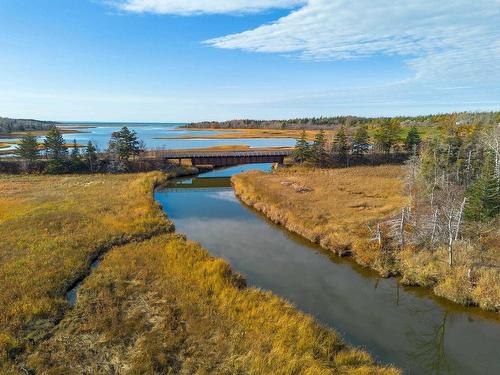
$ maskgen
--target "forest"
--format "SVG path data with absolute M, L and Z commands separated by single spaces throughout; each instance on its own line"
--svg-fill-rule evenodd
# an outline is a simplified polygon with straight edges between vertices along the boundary
M 47 130 L 52 126 L 56 125 L 56 122 L 46 121 L 42 121 L 30 119 L 15 119 L 0 117 L 0 134 L 8 134 L 13 132 L 36 131 L 43 131 Z
M 402 126 L 417 126 L 421 127 L 430 126 L 438 126 L 444 123 L 454 122 L 460 125 L 475 124 L 491 124 L 500 122 L 500 112 L 458 112 L 460 113 L 425 115 L 427 116 L 373 117 L 345 116 L 325 117 L 300 118 L 284 120 L 258 120 L 244 119 L 225 121 L 221 122 L 217 121 L 208 121 L 189 124 L 185 127 L 192 128 L 244 129 L 282 129 L 327 130 L 336 129 L 342 126 L 349 128 L 354 128 L 362 125 L 369 126 L 377 126 L 390 118 L 402 124 Z
M 479 123 L 459 124 L 453 119 L 436 128 L 435 134 L 424 139 L 416 126 L 411 127 L 405 137 L 401 137 L 401 124 L 395 119 L 388 119 L 370 133 L 363 125 L 353 129 L 342 127 L 330 140 L 321 129 L 311 143 L 303 135 L 297 142 L 291 166 L 269 175 L 254 175 L 234 178 L 236 191 L 242 199 L 283 222 L 294 231 L 340 254 L 352 254 L 357 262 L 375 269 L 385 276 L 400 275 L 404 284 L 429 287 L 437 294 L 464 305 L 478 305 L 484 309 L 500 311 L 499 225 L 500 207 L 500 127 L 495 124 L 487 125 Z M 402 154 L 406 160 L 398 173 L 386 168 L 378 171 L 372 167 L 352 167 L 359 164 L 371 165 L 374 155 L 384 155 L 400 164 L 401 159 L 394 157 Z M 348 225 L 339 227 L 344 218 L 336 216 L 342 210 L 337 207 L 329 209 L 332 201 L 341 202 L 355 210 L 342 216 L 356 219 Z M 380 177 L 392 177 L 394 181 L 381 190 Z M 344 196 L 346 191 L 355 191 L 363 198 L 359 203 L 356 195 Z M 338 238 L 338 232 L 344 232 L 350 237 L 347 241 Z M 379 206 L 389 209 L 377 216 L 373 216 Z M 369 201 L 374 197 L 385 197 L 378 205 Z M 287 193 L 290 185 L 301 195 Z M 399 193 L 395 195 L 394 184 L 398 184 Z M 317 228 L 312 233 L 308 228 Z

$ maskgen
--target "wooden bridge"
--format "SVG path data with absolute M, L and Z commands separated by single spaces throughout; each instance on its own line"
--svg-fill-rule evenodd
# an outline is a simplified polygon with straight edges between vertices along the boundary
M 167 152 L 162 155 L 165 159 L 179 160 L 179 164 L 183 160 L 187 159 L 191 160 L 192 165 L 210 165 L 217 167 L 245 164 L 264 163 L 278 163 L 282 164 L 284 162 L 284 158 L 291 155 L 294 150 L 288 149 L 290 150 L 270 150 L 264 151 L 260 150 L 216 152 L 211 151 L 203 152 L 187 152 L 177 151 Z

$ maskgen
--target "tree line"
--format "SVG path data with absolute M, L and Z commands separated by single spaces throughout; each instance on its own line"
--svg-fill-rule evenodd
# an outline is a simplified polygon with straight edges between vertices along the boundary
M 406 188 L 412 204 L 403 211 L 401 218 L 399 241 L 423 248 L 431 252 L 445 246 L 447 251 L 447 262 L 450 267 L 457 263 L 465 264 L 470 271 L 469 278 L 474 276 L 470 274 L 476 267 L 495 266 L 497 260 L 489 258 L 481 239 L 487 233 L 493 233 L 500 213 L 500 124 L 489 126 L 474 125 L 470 126 L 463 125 L 457 126 L 451 124 L 440 129 L 440 134 L 425 142 L 418 153 L 414 154 L 407 163 Z M 460 263 L 456 259 L 455 252 L 456 248 L 461 250 Z
M 498 247 L 500 220 L 500 124 L 462 123 L 454 121 L 445 122 L 431 133 L 422 138 L 417 127 L 410 128 L 405 137 L 401 137 L 397 123 L 392 119 L 385 122 L 378 128 L 369 130 L 362 126 L 352 131 L 342 127 L 332 139 L 326 139 L 324 131 L 318 132 L 312 142 L 307 141 L 305 131 L 299 139 L 293 156 L 296 161 L 312 167 L 328 166 L 330 161 L 340 159 L 344 161 L 366 153 L 369 146 L 382 153 L 405 152 L 407 157 L 404 166 L 404 194 L 408 197 L 405 207 L 390 217 L 369 225 L 369 242 L 374 251 L 379 251 L 381 268 L 389 274 L 402 272 L 404 283 L 432 287 L 436 293 L 462 304 L 480 304 L 484 308 L 500 311 L 500 302 L 498 298 L 500 270 L 500 254 Z
M 500 213 L 500 124 L 461 124 L 454 121 L 444 122 L 433 135 L 426 139 L 422 138 L 416 126 L 411 127 L 405 137 L 401 137 L 401 124 L 395 119 L 385 119 L 370 135 L 366 126 L 359 126 L 353 133 L 342 126 L 332 139 L 328 140 L 323 130 L 319 131 L 312 142 L 307 141 L 305 130 L 297 141 L 293 156 L 295 162 L 320 167 L 328 166 L 333 161 L 341 161 L 348 165 L 350 158 L 363 157 L 370 149 L 383 153 L 404 152 L 409 156 L 406 165 L 406 192 L 411 203 L 403 210 L 399 216 L 377 226 L 375 238 L 383 244 L 383 236 L 397 245 L 392 248 L 404 247 L 408 245 L 420 247 L 433 251 L 444 246 L 447 250 L 448 257 L 447 261 L 450 267 L 455 264 L 455 249 L 458 243 L 463 248 L 465 242 L 477 239 L 478 233 L 486 232 L 485 225 L 495 226 Z M 470 268 L 481 263 L 477 260 L 479 255 L 471 253 L 474 246 L 468 246 Z M 470 229 L 481 225 L 481 230 Z M 484 263 L 492 264 L 491 260 Z
M 439 126 L 445 123 L 452 122 L 459 124 L 482 124 L 482 125 L 498 123 L 500 120 L 500 112 L 458 112 L 460 113 L 441 114 L 418 116 L 380 117 L 338 116 L 329 116 L 290 119 L 284 120 L 264 120 L 238 119 L 226 121 L 207 121 L 190 124 L 186 127 L 203 128 L 236 129 L 276 129 L 335 130 L 343 126 L 348 129 L 356 128 L 362 126 L 375 127 L 388 120 L 393 120 L 398 122 L 407 127 L 416 126 Z
M 92 172 L 103 171 L 103 165 L 106 171 L 113 172 L 126 171 L 128 167 L 127 163 L 131 157 L 135 157 L 144 151 L 144 144 L 138 137 L 136 132 L 125 127 L 116 132 L 112 133 L 107 149 L 104 153 L 98 153 L 97 147 L 90 140 L 83 148 L 74 140 L 70 146 L 66 143 L 60 130 L 53 125 L 48 131 L 43 142 L 39 142 L 38 137 L 30 132 L 23 135 L 15 151 L 16 155 L 26 163 L 26 170 L 31 171 L 34 164 L 38 159 L 47 159 L 44 172 L 50 174 L 55 174 L 81 172 Z
M 386 154 L 393 152 L 404 152 L 409 153 L 416 152 L 422 143 L 422 139 L 416 126 L 412 126 L 404 138 L 400 137 L 403 130 L 400 122 L 396 119 L 385 119 L 375 130 L 371 137 L 367 126 L 360 126 L 353 131 L 343 126 L 340 128 L 332 139 L 328 140 L 324 130 L 320 130 L 316 135 L 312 143 L 307 140 L 305 131 L 302 132 L 300 139 L 297 140 L 293 155 L 294 161 L 300 163 L 308 162 L 321 167 L 329 164 L 333 161 L 349 163 L 350 157 L 364 157 L 368 152 L 373 150 Z
M 48 128 L 55 125 L 55 122 L 33 120 L 31 119 L 16 119 L 6 118 L 0 117 L 0 133 L 6 133 L 6 134 L 17 131 L 35 131 L 39 130 L 44 131 L 50 129 Z

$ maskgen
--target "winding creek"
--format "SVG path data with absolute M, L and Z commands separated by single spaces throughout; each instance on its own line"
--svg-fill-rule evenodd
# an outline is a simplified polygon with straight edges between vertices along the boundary
M 462 307 L 433 296 L 424 289 L 401 287 L 396 279 L 384 279 L 348 260 L 331 256 L 312 244 L 271 223 L 262 216 L 243 205 L 235 196 L 230 184 L 230 176 L 245 169 L 255 169 L 256 166 L 241 166 L 171 182 L 167 187 L 156 192 L 155 196 L 176 226 L 177 231 L 200 243 L 214 255 L 226 259 L 234 269 L 244 275 L 249 285 L 269 290 L 295 304 L 299 309 L 312 315 L 321 323 L 340 332 L 348 343 L 364 348 L 382 363 L 392 363 L 401 368 L 408 374 L 500 374 L 500 325 L 497 315 L 476 309 Z M 269 164 L 256 167 L 269 169 Z

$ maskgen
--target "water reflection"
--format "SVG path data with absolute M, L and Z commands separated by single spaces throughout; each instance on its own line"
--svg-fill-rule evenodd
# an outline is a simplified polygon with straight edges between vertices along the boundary
M 377 274 L 348 260 L 335 257 L 297 236 L 271 223 L 265 218 L 241 204 L 229 187 L 229 179 L 223 179 L 243 167 L 235 167 L 220 171 L 214 171 L 201 177 L 175 183 L 171 188 L 156 193 L 156 197 L 175 224 L 178 231 L 188 234 L 188 238 L 199 242 L 216 256 L 224 257 L 235 270 L 245 275 L 248 284 L 270 290 L 294 303 L 300 309 L 315 316 L 318 320 L 342 333 L 347 342 L 366 348 L 380 361 L 394 364 L 412 374 L 499 374 L 498 351 L 500 336 L 500 326 L 496 315 L 455 305 L 433 296 L 423 289 L 402 287 L 396 279 L 382 279 Z M 254 166 L 246 166 L 242 169 L 250 169 Z
M 446 323 L 449 313 L 448 311 L 444 311 L 441 321 L 435 324 L 431 324 L 428 331 L 420 332 L 416 332 L 412 331 L 408 332 L 408 339 L 413 342 L 414 350 L 408 352 L 408 356 L 414 362 L 419 362 L 428 374 L 437 374 L 452 373 L 452 367 L 448 361 L 445 348 L 446 328 Z

